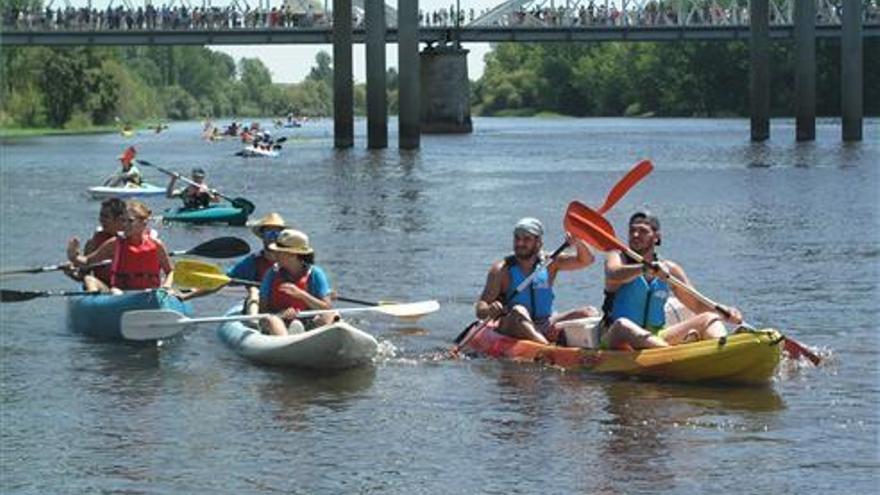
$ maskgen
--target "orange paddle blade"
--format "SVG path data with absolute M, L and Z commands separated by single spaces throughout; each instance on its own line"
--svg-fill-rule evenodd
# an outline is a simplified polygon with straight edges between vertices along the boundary
M 627 246 L 617 239 L 612 225 L 601 215 L 591 208 L 577 201 L 573 201 L 569 204 L 564 221 L 565 230 L 569 232 L 576 237 L 583 240 L 601 251 L 627 250 Z
M 616 204 L 628 191 L 653 170 L 653 163 L 649 160 L 642 160 L 629 171 L 612 189 L 609 193 L 604 204 L 598 210 L 598 214 L 603 214 Z

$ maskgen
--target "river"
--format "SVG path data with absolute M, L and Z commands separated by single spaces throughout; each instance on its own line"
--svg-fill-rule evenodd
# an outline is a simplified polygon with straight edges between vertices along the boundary
M 255 366 L 223 348 L 209 325 L 156 349 L 93 341 L 67 330 L 64 301 L 54 297 L 0 305 L 0 365 L 2 369 L 0 487 L 2 493 L 608 493 L 876 493 L 880 468 L 877 344 L 880 205 L 880 119 L 866 119 L 864 143 L 841 144 L 839 121 L 819 119 L 816 143 L 795 144 L 792 120 L 774 120 L 770 142 L 750 144 L 747 120 L 651 119 L 476 119 L 472 136 L 423 136 L 419 152 L 398 152 L 395 123 L 389 150 L 365 151 L 365 122 L 356 122 L 356 149 L 332 150 L 332 121 L 320 120 L 278 134 L 290 136 L 281 157 L 272 161 L 234 157 L 237 142 L 201 142 L 198 123 L 174 123 L 162 134 L 43 137 L 3 142 L 0 151 L 0 266 L 36 266 L 62 261 L 68 236 L 89 236 L 99 208 L 84 192 L 116 168 L 115 156 L 134 143 L 141 158 L 184 172 L 197 165 L 207 169 L 209 184 L 232 196 L 245 196 L 257 204 L 257 216 L 275 210 L 310 236 L 318 258 L 340 295 L 371 300 L 440 300 L 442 309 L 413 326 L 366 315 L 353 321 L 380 339 L 382 352 L 374 365 L 341 373 L 309 373 Z M 656 168 L 608 214 L 620 232 L 629 213 L 646 205 L 663 220 L 663 255 L 680 262 L 703 293 L 741 309 L 749 321 L 778 328 L 821 351 L 827 362 L 818 368 L 786 360 L 768 388 L 697 386 L 611 378 L 483 359 L 443 359 L 452 339 L 473 319 L 472 308 L 490 264 L 511 250 L 511 228 L 520 216 L 537 216 L 545 222 L 548 250 L 562 241 L 562 215 L 571 199 L 598 206 L 617 179 L 641 158 L 652 158 Z M 561 274 L 557 282 L 557 308 L 601 303 L 602 271 L 600 262 L 583 271 Z M 164 226 L 155 225 L 171 249 L 185 249 L 218 235 L 239 235 L 257 247 L 257 239 L 245 228 Z M 2 279 L 4 289 L 76 289 L 63 275 L 45 274 Z M 195 301 L 197 315 L 219 315 L 242 295 L 237 289 Z M 151 200 L 157 214 L 174 202 Z M 147 179 L 165 182 L 157 172 L 144 168 Z

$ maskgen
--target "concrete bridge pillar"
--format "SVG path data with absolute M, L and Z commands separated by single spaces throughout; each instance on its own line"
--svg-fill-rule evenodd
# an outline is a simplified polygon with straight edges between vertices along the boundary
M 768 0 L 751 0 L 750 5 L 750 95 L 751 141 L 763 141 L 768 139 L 770 135 L 769 115 L 770 97 L 769 48 L 770 43 L 769 32 L 769 7 Z
M 367 117 L 367 147 L 373 149 L 386 148 L 388 139 L 387 121 L 388 117 L 387 104 L 386 60 L 385 47 L 386 23 L 384 0 L 365 0 L 366 44 L 367 99 L 366 103 Z
M 353 109 L 353 80 L 352 57 L 352 5 L 351 0 L 333 0 L 333 96 L 334 118 L 334 142 L 336 148 L 347 148 L 353 146 L 354 138 Z
M 426 48 L 421 54 L 421 121 L 422 131 L 426 133 L 472 133 L 472 128 L 469 100 L 470 92 L 467 65 L 467 51 L 456 44 L 448 44 L 439 46 Z
M 860 0 L 844 0 L 842 16 L 841 49 L 842 137 L 843 141 L 862 141 L 863 102 L 863 65 L 862 42 L 862 5 Z
M 795 94 L 796 136 L 796 141 L 810 141 L 815 140 L 816 104 L 816 40 L 815 29 L 816 5 L 815 0 L 795 1 L 794 20 L 794 29 L 796 60 Z
M 398 0 L 398 42 L 399 86 L 399 148 L 404 149 L 417 149 L 420 145 L 420 108 L 419 67 L 418 24 L 419 4 L 418 0 Z

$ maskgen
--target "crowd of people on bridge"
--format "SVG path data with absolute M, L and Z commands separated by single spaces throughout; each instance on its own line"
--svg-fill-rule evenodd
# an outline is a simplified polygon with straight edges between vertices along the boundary
M 44 8 L 12 5 L 2 7 L 3 30 L 36 31 L 100 31 L 278 29 L 328 27 L 332 25 L 332 15 L 308 2 L 297 4 L 285 2 L 276 7 L 264 6 L 253 8 L 246 4 L 243 8 L 236 2 L 224 7 L 193 7 L 163 4 L 159 8 L 149 4 L 135 8 L 108 5 L 105 9 L 70 6 L 53 9 L 51 2 Z M 718 0 L 705 0 L 688 5 L 670 1 L 591 1 L 570 8 L 568 3 L 558 1 L 556 7 L 546 4 L 517 10 L 491 17 L 489 24 L 511 27 L 633 26 L 724 25 L 747 25 L 749 17 L 748 7 Z M 451 7 L 428 12 L 419 11 L 420 26 L 449 28 L 456 25 L 456 9 Z M 840 4 L 817 12 L 817 24 L 836 24 L 840 22 Z M 863 2 L 865 23 L 880 23 L 880 0 Z M 457 11 L 459 24 L 464 26 L 492 13 L 488 8 L 479 13 L 471 8 Z M 789 23 L 790 14 L 771 6 L 770 24 Z M 353 28 L 364 28 L 365 17 L 362 9 L 355 8 L 353 14 Z

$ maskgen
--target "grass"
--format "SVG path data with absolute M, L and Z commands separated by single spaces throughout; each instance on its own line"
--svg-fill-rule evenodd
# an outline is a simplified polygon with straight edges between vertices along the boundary
M 0 138 L 21 138 L 47 136 L 62 135 L 74 135 L 97 134 L 118 133 L 120 128 L 116 125 L 108 125 L 106 126 L 95 126 L 86 128 L 72 129 L 44 128 L 0 127 Z

